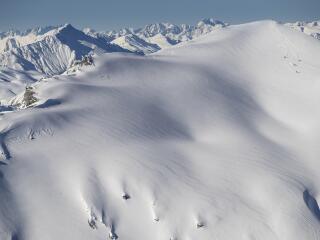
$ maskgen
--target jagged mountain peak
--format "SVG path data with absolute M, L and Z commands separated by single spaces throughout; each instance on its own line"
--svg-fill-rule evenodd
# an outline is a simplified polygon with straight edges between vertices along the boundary
M 180 26 L 174 24 L 163 22 L 159 23 L 155 23 L 147 25 L 140 30 L 139 33 L 141 35 L 145 37 L 152 37 L 160 33 L 163 35 L 169 34 L 169 33 L 173 34 L 177 34 L 181 33 L 182 30 Z
M 69 23 L 65 23 L 65 24 L 59 27 L 58 29 L 61 31 L 71 31 L 75 30 L 80 31 L 76 29 Z
M 224 26 L 229 25 L 224 22 L 219 20 L 217 20 L 213 18 L 205 18 L 201 20 L 197 23 L 197 27 L 199 27 L 206 24 L 207 25 L 215 26 L 216 25 L 220 25 Z

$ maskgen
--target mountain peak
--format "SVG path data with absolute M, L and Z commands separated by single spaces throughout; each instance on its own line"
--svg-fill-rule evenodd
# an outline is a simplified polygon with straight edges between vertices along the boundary
M 67 23 L 65 24 L 60 27 L 59 26 L 59 30 L 58 28 L 59 32 L 64 31 L 75 31 L 73 30 L 80 31 L 78 30 L 71 25 L 70 23 Z
M 209 25 L 213 26 L 217 25 L 221 25 L 223 26 L 227 24 L 222 21 L 211 18 L 205 18 L 203 19 L 200 21 L 199 21 L 197 25 L 198 27 L 204 25 Z

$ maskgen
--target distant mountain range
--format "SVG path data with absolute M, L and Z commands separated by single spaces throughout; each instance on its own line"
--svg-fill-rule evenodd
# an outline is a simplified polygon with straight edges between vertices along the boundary
M 179 25 L 168 23 L 161 23 L 151 24 L 139 29 L 127 28 L 121 29 L 117 31 L 102 31 L 98 32 L 89 28 L 79 30 L 68 24 L 57 27 L 50 26 L 45 28 L 40 27 L 25 31 L 10 31 L 0 33 L 0 70 L 12 69 L 20 71 L 35 71 L 41 75 L 50 76 L 63 73 L 72 66 L 75 60 L 81 59 L 82 56 L 90 54 L 99 54 L 107 52 L 130 52 L 142 55 L 153 53 L 180 43 L 192 40 L 201 36 L 218 30 L 227 27 L 229 24 L 210 18 L 199 21 L 195 26 L 183 24 Z M 301 22 L 291 23 L 284 24 L 314 37 L 320 40 L 320 21 L 316 21 L 309 23 Z

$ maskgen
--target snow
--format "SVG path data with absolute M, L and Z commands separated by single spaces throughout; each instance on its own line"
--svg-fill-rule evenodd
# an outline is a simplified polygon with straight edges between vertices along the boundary
M 149 54 L 171 46 L 183 41 L 187 41 L 208 33 L 218 28 L 227 26 L 223 22 L 210 19 L 204 19 L 198 23 L 195 27 L 187 25 L 176 25 L 168 23 L 164 23 L 150 24 L 140 29 L 126 28 L 117 31 L 101 32 L 97 32 L 91 28 L 86 28 L 81 31 L 68 24 L 56 27 L 35 28 L 24 32 L 12 31 L 0 33 L 0 67 L 14 69 L 18 71 L 36 71 L 47 76 L 51 76 L 62 73 L 68 70 L 76 60 L 82 59 L 81 57 L 95 53 L 116 52 L 126 52 L 131 51 L 140 54 Z
M 38 37 L 56 28 L 56 27 L 49 26 L 47 27 L 39 27 L 32 29 L 27 30 L 24 32 L 16 31 L 12 30 L 7 32 L 0 32 L 0 53 L 4 51 L 8 51 L 9 50 L 13 47 L 23 46 L 34 42 L 37 41 Z M 10 46 L 13 42 L 14 46 Z
M 300 21 L 293 23 L 286 23 L 285 25 L 290 27 L 296 30 L 300 31 L 317 39 L 320 40 L 320 21 L 306 22 L 298 22 Z
M 26 71 L 31 70 L 50 76 L 63 73 L 65 71 L 70 67 L 75 60 L 80 59 L 82 56 L 96 52 L 98 53 L 107 52 L 129 52 L 116 45 L 107 42 L 101 39 L 98 39 L 88 35 L 76 29 L 69 24 L 67 24 L 58 28 L 45 33 L 44 35 L 37 36 L 37 40 L 31 43 L 13 48 L 0 54 L 0 66 Z
M 107 53 L 94 56 L 94 65 L 83 66 L 81 71 L 42 79 L 30 84 L 38 101 L 35 105 L 25 109 L 2 111 L 0 144 L 2 155 L 0 170 L 0 239 L 22 239 L 31 240 L 72 239 L 84 240 L 91 239 L 210 239 L 225 240 L 280 239 L 285 240 L 320 239 L 319 218 L 319 129 L 320 111 L 317 106 L 320 100 L 320 46 L 319 41 L 272 21 L 262 21 L 224 28 L 191 41 L 168 48 L 147 56 L 139 56 L 127 53 Z
M 86 28 L 81 31 L 76 29 L 69 24 L 56 27 L 48 27 L 31 29 L 24 32 L 12 31 L 0 33 L 0 67 L 7 68 L 19 71 L 36 71 L 40 75 L 51 76 L 62 73 L 69 70 L 75 62 L 83 57 L 94 53 L 99 54 L 107 52 L 126 52 L 130 51 L 139 54 L 150 54 L 163 49 L 169 48 L 182 42 L 186 42 L 220 30 L 229 26 L 229 24 L 210 18 L 200 20 L 195 26 L 185 24 L 177 25 L 169 23 L 159 23 L 146 25 L 145 27 L 136 29 L 130 28 L 125 28 L 115 31 L 98 32 L 90 28 Z M 304 22 L 288 23 L 284 25 L 302 32 L 315 38 L 320 39 L 319 21 L 309 22 Z
M 152 53 L 157 51 L 161 49 L 160 48 L 158 45 L 151 43 L 149 43 L 144 40 L 133 34 L 129 34 L 131 35 L 122 36 L 112 41 L 111 43 L 115 44 L 121 47 L 130 51 L 139 53 L 146 54 Z
M 176 41 L 164 36 L 160 33 L 152 37 L 147 38 L 146 41 L 150 43 L 155 44 L 161 49 L 169 48 L 170 47 L 179 43 L 179 41 Z

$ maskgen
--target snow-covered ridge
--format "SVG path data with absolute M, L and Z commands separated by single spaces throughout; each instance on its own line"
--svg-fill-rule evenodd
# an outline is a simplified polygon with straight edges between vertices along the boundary
M 185 41 L 193 39 L 199 36 L 199 35 L 208 33 L 216 29 L 228 26 L 228 24 L 221 21 L 215 20 L 212 18 L 207 18 L 209 19 L 204 19 L 198 22 L 195 26 L 184 24 L 178 25 L 170 23 L 156 23 L 147 25 L 141 28 L 134 29 L 132 28 L 124 28 L 117 31 L 113 30 L 114 31 L 106 31 L 96 32 L 93 30 L 88 28 L 83 30 L 86 32 L 93 35 L 100 36 L 105 36 L 114 40 L 114 39 L 132 34 L 136 35 L 141 38 L 145 40 L 160 34 L 172 40 L 177 41 Z

